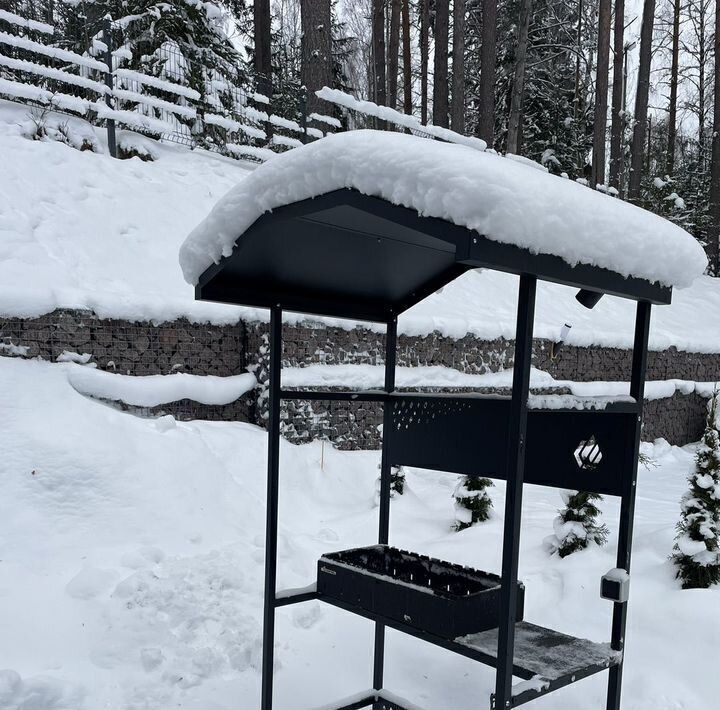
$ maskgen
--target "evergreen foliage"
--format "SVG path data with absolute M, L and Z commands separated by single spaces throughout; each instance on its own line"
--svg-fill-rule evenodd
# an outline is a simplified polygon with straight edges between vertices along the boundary
M 550 171 L 558 174 L 565 173 L 574 179 L 588 177 L 590 152 L 592 145 L 592 78 L 587 58 L 592 54 L 597 40 L 594 17 L 596 2 L 570 3 L 560 0 L 536 0 L 533 5 L 532 23 L 530 29 L 521 132 L 522 154 L 536 161 L 543 161 Z M 499 42 L 498 47 L 498 80 L 496 96 L 496 145 L 501 146 L 505 139 L 515 56 L 515 42 Z M 514 36 L 519 11 L 519 0 L 508 0 L 498 4 L 498 37 Z M 581 7 L 584 31 L 578 44 L 577 27 Z M 473 125 L 473 117 L 468 116 L 468 124 Z
M 717 415 L 718 397 L 717 391 L 710 402 L 705 431 L 696 459 L 694 469 L 688 477 L 689 489 L 681 500 L 681 515 L 672 558 L 677 569 L 677 578 L 681 580 L 684 589 L 703 588 L 720 583 L 720 434 Z
M 396 495 L 403 495 L 405 489 L 406 477 L 405 472 L 402 466 L 391 466 L 390 487 L 390 494 L 391 498 L 395 498 Z M 376 482 L 375 504 L 379 505 L 380 498 L 381 478 L 379 475 Z M 378 464 L 378 469 L 380 469 L 380 464 Z
M 563 558 L 579 550 L 587 548 L 591 541 L 598 545 L 603 545 L 607 542 L 609 531 L 606 525 L 599 523 L 598 518 L 602 513 L 597 505 L 603 498 L 600 494 L 575 491 L 562 491 L 561 495 L 565 505 L 554 522 L 554 535 L 546 538 L 546 542 L 550 548 L 552 553 L 557 553 Z
M 301 61 L 302 63 L 300 16 L 299 12 L 294 14 L 289 12 L 276 18 L 277 29 L 273 33 L 271 38 L 272 50 L 272 113 L 302 123 L 301 108 L 306 97 L 306 93 L 301 81 Z M 337 0 L 331 0 L 331 32 L 332 62 L 331 67 L 333 87 L 348 92 L 354 91 L 347 74 L 347 64 L 354 47 L 355 39 L 349 31 L 345 22 L 341 20 Z M 323 113 L 341 118 L 333 105 L 327 103 Z
M 489 517 L 493 504 L 487 489 L 495 485 L 490 479 L 473 476 L 464 476 L 458 484 L 453 494 L 455 501 L 455 509 L 456 515 L 455 530 L 460 531 L 470 527 L 475 524 L 486 521 Z

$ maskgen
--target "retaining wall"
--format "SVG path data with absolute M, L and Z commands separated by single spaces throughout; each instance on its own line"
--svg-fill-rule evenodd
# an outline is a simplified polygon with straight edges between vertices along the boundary
M 35 357 L 53 361 L 65 351 L 90 354 L 99 368 L 131 375 L 186 373 L 226 376 L 254 369 L 261 388 L 228 405 L 210 406 L 186 400 L 148 409 L 115 405 L 148 417 L 168 413 L 184 420 L 194 418 L 264 422 L 263 392 L 266 385 L 267 323 L 239 323 L 222 326 L 193 323 L 184 319 L 160 324 L 101 318 L 89 311 L 63 309 L 32 319 L 0 317 L 0 355 Z M 370 403 L 340 403 L 296 402 L 283 405 L 283 430 L 288 439 L 301 442 L 321 435 L 346 448 L 370 448 L 379 446 L 380 408 Z M 283 365 L 297 367 L 316 363 L 382 365 L 384 358 L 384 334 L 361 328 L 350 330 L 307 323 L 284 328 Z M 400 335 L 398 343 L 398 364 L 404 366 L 441 365 L 466 373 L 485 374 L 513 366 L 513 341 L 502 339 L 485 341 L 469 336 L 456 340 L 435 333 L 425 337 Z M 555 360 L 550 358 L 550 342 L 536 339 L 532 364 L 559 379 L 579 381 L 630 379 L 631 351 L 616 348 L 564 346 Z M 702 432 L 706 402 L 701 396 L 676 394 L 671 398 L 647 401 L 644 438 L 649 441 L 662 436 L 672 443 L 682 444 L 697 440 Z M 673 348 L 649 354 L 648 380 L 684 379 L 694 381 L 713 381 L 720 378 L 720 354 L 684 353 Z

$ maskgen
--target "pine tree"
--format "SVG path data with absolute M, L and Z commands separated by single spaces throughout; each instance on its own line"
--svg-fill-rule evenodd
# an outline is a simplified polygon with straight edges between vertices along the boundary
M 322 101 L 315 95 L 316 91 L 332 84 L 332 31 L 331 4 L 330 0 L 307 0 L 301 4 L 302 29 L 301 36 L 302 57 L 301 72 L 301 81 L 307 92 L 307 110 L 311 113 L 321 111 L 323 107 Z
M 518 134 L 521 154 L 538 161 L 545 155 L 555 158 L 546 165 L 554 173 L 566 173 L 572 178 L 589 177 L 589 158 L 592 145 L 593 125 L 592 76 L 582 69 L 591 65 L 597 42 L 597 36 L 593 16 L 595 7 L 592 2 L 568 3 L 557 0 L 534 0 L 528 44 L 522 105 Z M 512 80 L 517 59 L 516 43 L 499 41 L 497 45 L 497 67 L 495 125 L 495 147 L 501 149 L 506 140 L 512 97 Z M 511 37 L 516 30 L 521 0 L 513 0 L 497 5 L 497 37 Z M 478 97 L 473 105 L 481 107 L 486 102 Z M 471 43 L 471 61 L 477 61 L 472 52 L 476 47 Z M 467 74 L 471 78 L 475 70 L 468 67 Z M 474 95 L 470 96 L 471 107 Z
M 227 0 L 212 2 L 193 0 L 176 3 L 154 2 L 150 0 L 128 0 L 119 4 L 116 0 L 99 1 L 92 4 L 93 12 L 101 16 L 107 12 L 117 20 L 114 41 L 129 58 L 125 66 L 174 84 L 195 90 L 200 94 L 200 105 L 205 112 L 230 116 L 242 109 L 249 75 L 247 63 L 231 41 L 228 33 L 231 25 L 235 24 L 235 31 L 245 33 L 249 31 L 250 21 L 248 10 L 240 0 Z M 225 144 L 224 135 L 214 135 L 224 130 L 195 121 L 178 117 L 177 121 L 188 126 L 201 143 L 210 144 L 214 142 Z M 175 102 L 177 97 L 169 92 L 166 99 Z M 159 111 L 145 107 L 141 110 Z M 157 115 L 167 120 L 167 116 Z
M 609 533 L 607 526 L 598 522 L 598 517 L 602 514 L 596 504 L 603 499 L 600 494 L 575 491 L 562 491 L 561 496 L 565 505 L 554 522 L 554 535 L 548 537 L 545 541 L 550 548 L 552 554 L 557 553 L 563 558 L 579 550 L 587 548 L 591 541 L 599 545 L 606 544 Z
M 681 515 L 672 558 L 677 568 L 677 578 L 681 580 L 684 589 L 703 588 L 720 583 L 720 433 L 717 415 L 718 393 L 715 392 L 710 402 L 705 431 L 700 448 L 697 452 L 694 469 L 688 478 L 690 488 L 681 500 Z
M 473 476 L 465 476 L 458 484 L 453 494 L 455 501 L 455 511 L 456 515 L 455 530 L 460 531 L 466 529 L 477 523 L 486 521 L 490 516 L 490 512 L 493 506 L 492 501 L 487 490 L 494 485 L 490 479 Z

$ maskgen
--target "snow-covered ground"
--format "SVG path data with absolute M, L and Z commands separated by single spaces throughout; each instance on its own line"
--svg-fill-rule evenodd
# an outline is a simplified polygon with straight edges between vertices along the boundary
M 90 307 L 102 315 L 144 320 L 162 320 L 184 315 L 198 321 L 231 322 L 242 316 L 266 319 L 266 312 L 214 304 L 194 303 L 192 289 L 184 282 L 176 259 L 180 243 L 230 188 L 245 177 L 253 166 L 204 152 L 145 141 L 158 156 L 156 162 L 144 163 L 138 159 L 116 161 L 103 154 L 82 152 L 55 141 L 31 141 L 22 136 L 31 120 L 28 107 L 0 100 L 0 154 L 4 160 L 0 178 L 0 315 L 38 315 L 60 307 Z M 516 278 L 493 272 L 471 272 L 410 310 L 400 320 L 401 332 L 423 335 L 435 330 L 458 338 L 470 332 L 484 338 L 514 335 Z M 631 345 L 633 308 L 630 302 L 606 296 L 593 311 L 587 311 L 574 300 L 574 292 L 566 287 L 542 283 L 538 291 L 536 335 L 556 339 L 564 322 L 574 325 L 567 342 L 580 345 L 595 344 L 626 346 Z M 658 350 L 674 345 L 682 350 L 720 352 L 720 282 L 701 276 L 690 289 L 675 291 L 673 306 L 655 308 L 651 331 L 651 346 Z M 95 133 L 83 122 L 72 118 L 70 125 L 75 137 L 92 134 L 102 150 L 105 139 L 102 130 Z M 702 312 L 702 327 L 698 326 L 697 314 Z M 67 118 L 51 118 L 56 124 Z
M 188 314 L 198 320 L 237 321 L 239 310 L 212 304 L 194 304 L 192 289 L 184 287 L 177 261 L 177 249 L 188 232 L 230 187 L 246 176 L 249 164 L 201 151 L 160 144 L 120 131 L 120 141 L 127 135 L 153 149 L 157 161 L 114 160 L 107 155 L 104 131 L 92 129 L 85 121 L 56 115 L 49 117 L 50 126 L 67 121 L 72 135 L 95 137 L 102 154 L 78 150 L 57 141 L 31 141 L 23 136 L 32 125 L 31 108 L 0 100 L 0 152 L 4 166 L 0 178 L 0 313 L 31 316 L 47 312 L 57 307 L 92 307 L 100 314 L 162 320 Z
M 260 624 L 263 569 L 265 432 L 247 424 L 141 419 L 83 397 L 68 382 L 69 365 L 0 358 L 0 670 L 0 708 L 11 710 L 256 710 L 259 703 Z M 640 473 L 623 706 L 633 710 L 713 709 L 720 694 L 715 648 L 720 634 L 720 591 L 680 591 L 668 560 L 692 451 L 659 444 L 645 448 L 658 464 Z M 279 587 L 296 587 L 311 583 L 320 553 L 375 541 L 377 520 L 374 498 L 378 452 L 340 452 L 315 443 L 299 447 L 282 443 Z M 613 498 L 602 504 L 612 535 L 608 548 L 591 549 L 562 560 L 548 555 L 543 546 L 561 502 L 556 490 L 526 487 L 520 572 L 527 587 L 525 619 L 597 641 L 609 640 L 611 605 L 599 598 L 599 577 L 614 566 L 619 507 Z M 307 710 L 371 686 L 371 624 L 315 602 L 278 611 L 277 710 Z M 496 512 L 488 523 L 461 533 L 452 532 L 454 475 L 410 469 L 407 494 L 392 501 L 392 543 L 494 572 L 500 568 L 503 500 L 502 484 L 491 490 Z M 389 631 L 387 686 L 427 709 L 469 710 L 487 706 L 494 679 L 491 669 Z M 538 710 L 593 710 L 604 706 L 604 673 L 535 702 Z

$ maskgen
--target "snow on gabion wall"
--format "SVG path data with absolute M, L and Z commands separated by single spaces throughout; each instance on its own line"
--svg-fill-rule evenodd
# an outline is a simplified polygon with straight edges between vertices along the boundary
M 183 319 L 158 324 L 101 318 L 87 310 L 58 310 L 42 316 L 27 319 L 0 316 L 0 356 L 39 357 L 53 362 L 65 352 L 84 354 L 101 369 L 135 375 L 186 373 L 226 376 L 239 374 L 258 364 L 267 335 L 267 323 L 239 323 L 232 325 L 198 324 Z M 380 442 L 381 407 L 373 403 L 286 402 L 283 409 L 283 433 L 290 441 L 301 442 L 320 436 L 344 448 L 376 448 Z M 305 323 L 284 328 L 283 365 L 297 367 L 318 363 L 382 365 L 384 358 L 384 334 L 360 328 L 348 330 Z M 470 374 L 483 374 L 513 367 L 513 341 L 502 339 L 483 341 L 469 335 L 457 340 L 435 333 L 428 336 L 399 336 L 398 361 L 399 366 L 443 365 Z M 550 343 L 539 339 L 535 341 L 533 365 L 559 379 L 579 381 L 626 381 L 630 378 L 631 352 L 623 349 L 600 347 L 584 348 L 565 345 L 556 359 L 550 359 Z M 706 401 L 696 394 L 684 395 L 678 393 L 674 397 L 646 402 L 645 440 L 662 437 L 677 445 L 697 440 L 702 432 Z M 673 349 L 649 353 L 648 380 L 679 379 L 706 382 L 720 380 L 720 354 L 687 353 Z M 194 418 L 251 421 L 263 425 L 263 406 L 257 390 L 234 403 L 221 406 L 203 405 L 188 400 L 145 410 L 128 409 L 149 417 L 169 412 L 184 420 Z

